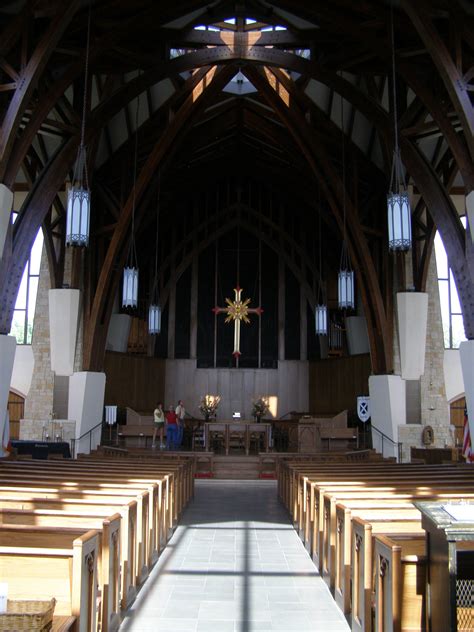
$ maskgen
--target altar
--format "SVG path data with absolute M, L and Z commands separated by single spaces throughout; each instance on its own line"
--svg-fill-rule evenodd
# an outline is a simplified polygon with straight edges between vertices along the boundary
M 227 456 L 233 443 L 238 447 L 242 446 L 246 455 L 249 455 L 251 443 L 254 439 L 259 445 L 261 437 L 263 441 L 264 452 L 269 452 L 271 441 L 271 423 L 262 422 L 258 423 L 253 421 L 221 421 L 217 422 L 205 422 L 204 427 L 204 442 L 205 450 L 211 450 L 211 438 L 216 438 L 222 441 Z

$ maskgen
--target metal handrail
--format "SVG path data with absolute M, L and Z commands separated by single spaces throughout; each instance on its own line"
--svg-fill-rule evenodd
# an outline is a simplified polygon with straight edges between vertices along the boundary
M 377 432 L 382 438 L 382 442 L 381 451 L 383 457 L 384 451 L 383 452 L 384 445 L 384 439 L 388 440 L 393 446 L 397 448 L 398 454 L 398 462 L 402 464 L 402 443 L 394 440 L 372 424 L 371 423 L 371 428 Z
M 92 451 L 92 433 L 98 428 L 104 425 L 103 421 L 102 421 L 96 425 L 89 430 L 78 438 L 71 438 L 70 443 L 71 441 L 71 451 L 73 460 L 76 456 L 76 444 L 89 435 L 89 450 Z

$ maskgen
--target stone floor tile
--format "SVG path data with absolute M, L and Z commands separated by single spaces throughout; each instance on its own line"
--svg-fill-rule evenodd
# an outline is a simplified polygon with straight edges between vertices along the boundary
M 267 481 L 197 481 L 195 498 L 184 513 L 180 524 L 125 617 L 120 632 L 271 632 L 277 631 L 348 632 L 348 626 L 292 526 L 285 510 L 278 500 L 275 483 Z

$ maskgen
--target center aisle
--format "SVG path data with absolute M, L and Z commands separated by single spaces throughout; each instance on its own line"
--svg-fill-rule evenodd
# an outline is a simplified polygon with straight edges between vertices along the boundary
M 288 515 L 278 499 L 275 481 L 220 481 L 196 481 L 195 497 L 184 513 L 180 524 L 124 620 L 119 632 L 214 632 L 325 631 L 346 632 L 349 627 L 291 525 Z

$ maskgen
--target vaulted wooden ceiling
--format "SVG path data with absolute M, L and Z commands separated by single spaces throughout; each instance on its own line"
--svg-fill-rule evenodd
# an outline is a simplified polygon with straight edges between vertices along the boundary
M 346 209 L 347 239 L 368 322 L 375 373 L 391 370 L 392 270 L 396 265 L 400 287 L 405 287 L 405 257 L 390 259 L 386 252 L 385 196 L 389 183 L 393 146 L 393 93 L 391 67 L 391 24 L 393 19 L 396 57 L 397 111 L 403 160 L 416 195 L 413 211 L 413 278 L 416 289 L 424 289 L 435 229 L 440 229 L 458 285 L 468 337 L 474 337 L 474 265 L 472 249 L 449 195 L 454 189 L 467 193 L 474 188 L 473 154 L 474 20 L 472 4 L 459 0 L 357 0 L 278 0 L 214 1 L 206 4 L 191 0 L 157 3 L 152 0 L 30 1 L 3 3 L 0 18 L 0 107 L 3 121 L 0 139 L 0 181 L 10 188 L 29 189 L 0 268 L 0 330 L 8 332 L 19 280 L 37 227 L 43 225 L 54 286 L 62 285 L 64 254 L 64 185 L 71 177 L 79 141 L 84 91 L 86 37 L 90 14 L 91 37 L 87 95 L 86 143 L 93 194 L 92 247 L 89 253 L 75 255 L 77 279 L 83 258 L 87 276 L 85 368 L 98 368 L 101 364 L 108 318 L 128 246 L 133 199 L 134 147 L 139 147 L 136 192 L 137 239 L 144 264 L 154 248 L 150 229 L 156 213 L 158 174 L 161 183 L 162 233 L 178 223 L 189 230 L 189 210 L 200 200 L 207 205 L 223 187 L 245 187 L 275 197 L 300 218 L 304 235 L 314 230 L 317 209 L 322 212 L 329 265 L 337 265 Z

